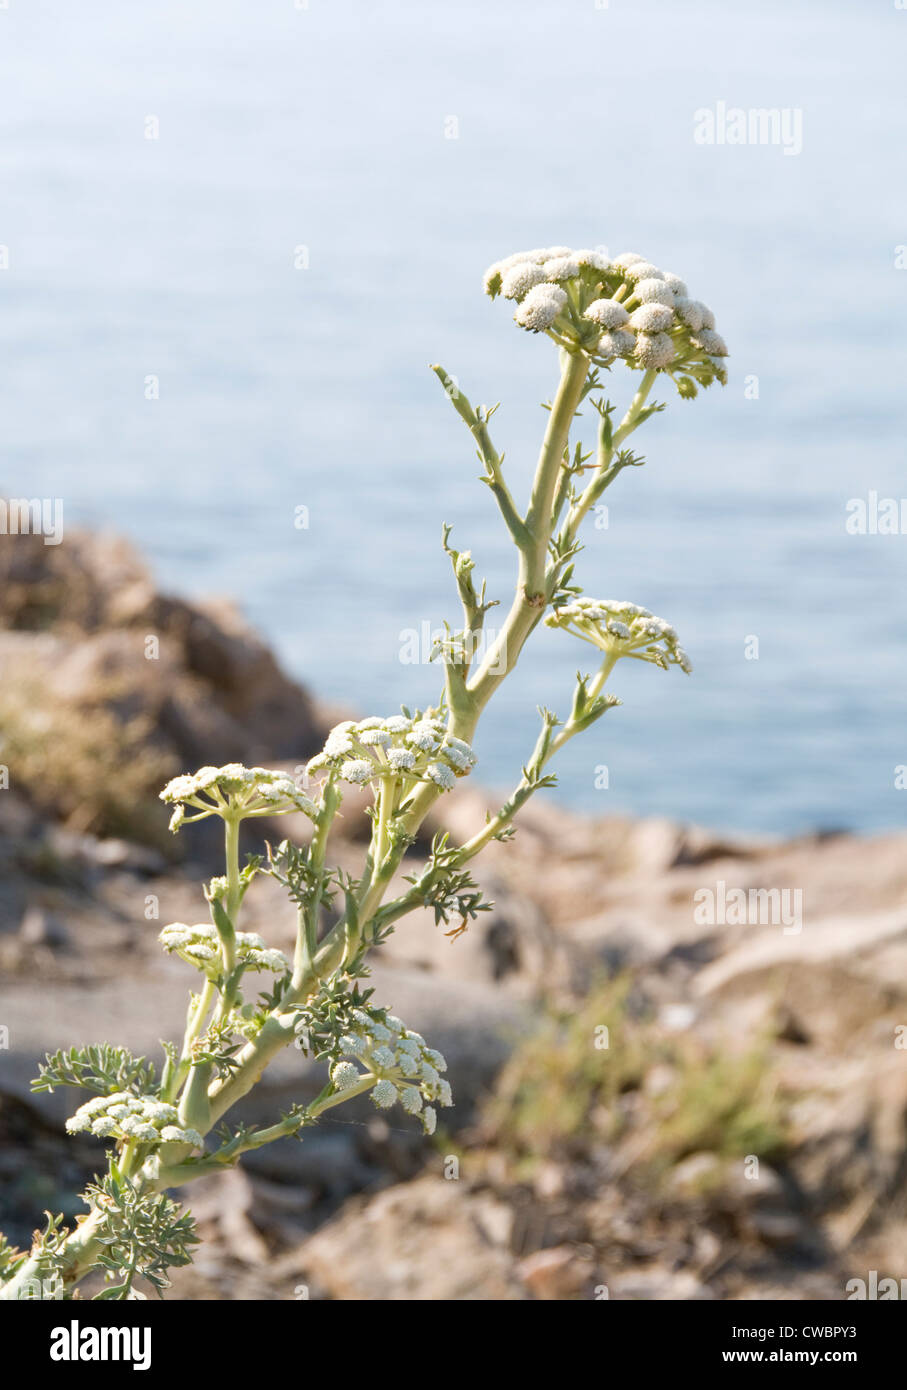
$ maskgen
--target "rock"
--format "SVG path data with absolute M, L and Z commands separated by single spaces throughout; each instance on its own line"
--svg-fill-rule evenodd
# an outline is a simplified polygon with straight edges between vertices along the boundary
M 894 1050 L 890 1034 L 883 1051 L 866 1050 L 850 1058 L 831 1057 L 804 1070 L 791 1064 L 789 1073 L 781 1072 L 781 1084 L 790 1084 L 789 1078 L 799 1074 L 801 1097 L 791 1108 L 794 1144 L 791 1166 L 801 1190 L 811 1194 L 811 1202 L 837 1246 L 848 1244 L 871 1218 L 874 1210 L 880 1214 L 895 1200 L 903 1182 L 903 1137 L 907 1123 L 907 1083 L 902 1054 Z
M 146 846 L 137 845 L 121 838 L 101 839 L 95 836 L 79 834 L 52 826 L 46 834 L 46 842 L 51 851 L 62 859 L 95 870 L 119 869 L 145 876 L 151 876 L 163 872 L 167 866 L 167 861 L 161 853 Z
M 19 926 L 19 939 L 22 944 L 29 947 L 46 947 L 52 950 L 58 949 L 65 945 L 67 940 L 67 932 L 62 922 L 42 907 L 32 904 L 26 911 Z
M 374 1184 L 376 1180 L 375 1168 L 365 1160 L 361 1150 L 361 1135 L 349 1132 L 359 1125 L 339 1125 L 335 1130 L 315 1128 L 306 1133 L 302 1142 L 297 1139 L 287 1139 L 253 1152 L 243 1160 L 246 1168 L 257 1176 L 303 1188 L 318 1199 L 326 1199 L 333 1203 L 344 1200 Z M 418 1131 L 413 1129 L 411 1139 L 418 1145 Z
M 168 777 L 209 763 L 289 761 L 299 766 L 321 746 L 326 723 L 305 691 L 282 671 L 271 651 L 229 602 L 198 604 L 158 594 L 144 565 L 125 542 L 68 530 L 64 545 L 44 547 L 41 537 L 22 536 L 0 556 L 0 618 L 9 630 L 0 633 L 0 712 L 10 748 L 11 781 L 48 816 L 56 815 L 71 830 L 169 845 L 166 811 L 155 798 Z M 42 759 L 40 744 L 44 730 L 56 738 Z M 119 781 L 129 780 L 122 793 L 128 812 L 116 804 Z M 69 757 L 58 754 L 56 743 L 69 749 Z
M 753 1232 L 766 1244 L 772 1246 L 788 1246 L 801 1242 L 807 1233 L 807 1228 L 803 1219 L 793 1212 L 779 1208 L 757 1208 L 750 1214 L 749 1224 Z
M 112 620 L 118 597 L 136 585 L 148 582 L 147 571 L 128 541 L 108 534 L 91 534 L 67 528 L 64 545 L 46 546 L 42 535 L 29 533 L 18 536 L 15 544 L 0 548 L 0 625 L 11 630 L 37 632 L 53 629 L 81 632 L 97 629 Z
M 548 1199 L 560 1197 L 568 1190 L 568 1170 L 564 1164 L 551 1161 L 546 1161 L 540 1164 L 534 1176 L 533 1186 L 536 1193 L 541 1199 Z
M 882 914 L 862 914 L 857 917 L 809 917 L 800 932 L 785 934 L 780 926 L 751 927 L 746 943 L 720 958 L 701 972 L 697 981 L 697 994 L 709 994 L 725 988 L 740 977 L 783 967 L 827 965 L 837 960 L 864 960 L 875 949 L 895 942 L 907 944 L 907 909 L 897 908 Z
M 659 1023 L 667 1032 L 684 1032 L 692 1028 L 697 1019 L 697 1011 L 695 1007 L 688 1003 L 677 1002 L 664 1005 L 659 1012 Z
M 491 1244 L 509 1249 L 513 1238 L 515 1214 L 513 1208 L 507 1203 L 486 1192 L 478 1192 L 471 1199 L 471 1211 L 472 1217 L 482 1234 Z
M 207 1179 L 202 1179 L 192 1188 L 192 1214 L 199 1225 L 220 1242 L 230 1257 L 249 1263 L 259 1263 L 268 1259 L 268 1247 L 251 1217 L 256 1205 L 255 1187 L 242 1169 L 236 1168 Z
M 480 912 L 456 938 L 447 934 L 460 923 L 436 924 L 431 910 L 418 909 L 400 921 L 388 943 L 377 952 L 376 959 L 441 974 L 447 978 L 502 984 L 508 991 L 526 996 L 551 979 L 558 945 L 537 906 L 530 899 L 511 890 L 504 881 L 492 873 L 477 872 L 484 896 L 494 904 L 490 912 Z
M 599 968 L 606 967 L 609 973 L 615 974 L 627 969 L 653 963 L 665 956 L 671 948 L 671 938 L 641 912 L 632 915 L 610 911 L 591 918 L 580 920 L 570 929 L 570 944 L 575 948 L 583 963 L 581 969 L 587 971 L 597 963 Z
M 477 1216 L 477 1200 L 457 1182 L 426 1175 L 404 1185 L 393 1187 L 368 1199 L 353 1199 L 342 1212 L 305 1243 L 287 1264 L 299 1270 L 323 1297 L 345 1300 L 390 1301 L 517 1300 L 527 1295 L 515 1274 L 511 1254 L 488 1239 Z
M 461 844 L 472 837 L 485 824 L 487 815 L 495 815 L 505 797 L 498 799 L 481 787 L 473 786 L 471 777 L 457 783 L 452 791 L 435 803 L 424 823 L 422 835 L 428 842 L 436 831 L 445 829 L 449 832 L 454 843 Z
M 718 1155 L 711 1152 L 701 1152 L 689 1155 L 675 1166 L 670 1174 L 667 1185 L 668 1194 L 685 1199 L 698 1198 L 715 1192 L 723 1182 L 725 1174 L 725 1167 Z
M 516 1267 L 516 1272 L 534 1298 L 542 1300 L 571 1300 L 583 1297 L 590 1298 L 594 1296 L 595 1281 L 592 1263 L 588 1256 L 581 1256 L 573 1247 L 563 1245 L 537 1251 L 521 1260 Z
M 634 827 L 628 842 L 628 848 L 632 861 L 633 870 L 638 873 L 649 874 L 663 873 L 680 862 L 686 840 L 683 828 L 667 820 L 654 818 L 644 820 Z
M 641 1301 L 691 1301 L 710 1300 L 715 1296 L 693 1272 L 681 1270 L 675 1271 L 661 1265 L 655 1264 L 610 1276 L 607 1282 L 611 1298 Z

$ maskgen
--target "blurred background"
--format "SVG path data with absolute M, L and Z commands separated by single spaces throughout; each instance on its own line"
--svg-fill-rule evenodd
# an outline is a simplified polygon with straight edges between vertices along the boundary
M 784 833 L 820 826 L 871 829 L 902 820 L 893 769 L 903 758 L 905 544 L 897 537 L 846 534 L 847 500 L 901 495 L 905 272 L 896 266 L 907 218 L 900 103 L 907 15 L 892 4 L 718 3 L 425 4 L 210 0 L 136 7 L 14 3 L 0 17 L 6 272 L 0 275 L 2 486 L 8 494 L 62 496 L 67 522 L 109 526 L 138 542 L 166 590 L 235 595 L 291 670 L 323 694 L 371 712 L 436 697 L 435 667 L 400 667 L 401 631 L 456 616 L 439 522 L 454 523 L 453 544 L 472 548 L 491 595 L 507 599 L 513 564 L 465 434 L 426 367 L 440 360 L 475 401 L 502 402 L 495 429 L 518 495 L 528 482 L 556 369 L 554 349 L 513 328 L 507 307 L 481 296 L 484 266 L 518 248 L 555 243 L 635 250 L 681 275 L 714 310 L 731 350 L 729 387 L 671 408 L 636 438 L 649 463 L 613 489 L 608 531 L 590 531 L 580 569 L 588 592 L 638 601 L 676 624 L 696 666 L 694 681 L 621 672 L 622 710 L 562 760 L 560 798 L 571 807 L 677 815 L 710 825 Z M 479 749 L 485 781 L 507 784 L 534 737 L 537 703 L 565 707 L 578 657 L 575 645 L 546 632 L 485 724 Z M 717 104 L 800 111 L 803 149 L 696 144 L 694 112 Z M 614 394 L 623 407 L 630 383 L 616 372 Z M 599 763 L 610 768 L 608 792 L 594 786 Z M 159 378 L 159 400 L 145 399 L 146 377 Z M 759 660 L 744 657 L 748 636 L 759 637 Z
M 907 11 L 896 4 L 629 0 L 445 5 L 308 0 L 162 0 L 147 6 L 12 0 L 0 10 L 0 497 L 62 498 L 64 542 L 0 535 L 0 757 L 10 776 L 0 799 L 0 1175 L 0 1226 L 25 1243 L 46 1205 L 72 1216 L 98 1147 L 62 1137 L 72 1096 L 29 1098 L 28 1082 L 43 1051 L 104 1036 L 141 1052 L 182 1031 L 187 970 L 159 955 L 156 924 L 205 914 L 197 880 L 217 868 L 217 845 L 200 830 L 172 841 L 155 791 L 178 770 L 233 759 L 298 766 L 341 712 L 363 716 L 437 698 L 438 668 L 402 661 L 409 636 L 459 618 L 440 522 L 506 606 L 515 566 L 466 433 L 427 366 L 441 361 L 475 403 L 501 401 L 493 433 L 518 498 L 527 491 L 558 367 L 552 345 L 515 329 L 507 305 L 482 296 L 484 267 L 516 250 L 550 243 L 635 251 L 681 276 L 712 309 L 730 348 L 729 385 L 668 406 L 632 440 L 648 459 L 610 490 L 607 529 L 589 529 L 577 573 L 589 594 L 640 602 L 678 627 L 694 676 L 621 668 L 612 688 L 626 703 L 561 755 L 559 789 L 533 806 L 514 845 L 492 847 L 479 876 L 496 909 L 453 945 L 418 915 L 377 954 L 377 996 L 447 1053 L 458 1108 L 435 1146 L 367 1106 L 267 1150 L 191 1195 L 207 1245 L 173 1293 L 195 1298 L 488 1299 L 845 1298 L 849 1281 L 907 1274 L 907 865 L 904 811 L 907 538 L 847 532 L 848 503 L 907 496 L 903 463 L 907 233 L 903 82 Z M 465 838 L 530 752 L 540 703 L 566 713 L 584 648 L 543 628 L 482 723 L 477 774 L 443 803 L 442 825 Z M 787 111 L 803 135 L 796 145 L 697 143 L 697 114 L 721 105 Z M 752 912 L 742 921 L 696 917 L 696 894 L 725 886 L 801 895 L 799 930 Z M 320 1087 L 317 1070 L 293 1053 L 277 1062 L 242 1118 L 262 1119 Z M 294 919 L 264 884 L 245 924 L 288 947 Z M 366 826 L 351 798 L 336 859 L 355 870 Z M 614 371 L 619 413 L 639 379 Z

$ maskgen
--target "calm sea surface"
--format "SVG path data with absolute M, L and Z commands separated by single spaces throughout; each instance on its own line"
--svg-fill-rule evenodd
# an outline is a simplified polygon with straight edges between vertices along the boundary
M 869 3 L 564 3 L 436 4 L 203 0 L 135 5 L 14 1 L 0 13 L 0 243 L 9 247 L 9 269 L 0 273 L 0 488 L 13 495 L 62 496 L 67 521 L 117 528 L 145 549 L 163 586 L 194 595 L 229 591 L 312 689 L 371 713 L 433 698 L 438 669 L 400 663 L 401 632 L 458 616 L 439 528 L 444 519 L 505 603 L 514 565 L 466 435 L 426 365 L 441 360 L 476 402 L 502 401 L 494 427 L 517 493 L 525 492 L 556 371 L 554 348 L 519 332 L 480 291 L 483 267 L 516 248 L 553 243 L 634 249 L 682 276 L 714 309 L 732 351 L 730 386 L 670 407 L 634 438 L 649 460 L 612 489 L 608 530 L 591 530 L 578 568 L 589 593 L 641 602 L 676 625 L 696 667 L 692 679 L 626 662 L 611 684 L 626 702 L 562 757 L 560 799 L 591 810 L 660 813 L 716 826 L 784 833 L 817 826 L 879 827 L 903 822 L 907 793 L 895 789 L 895 768 L 907 762 L 907 535 L 848 535 L 848 499 L 904 496 L 907 269 L 904 91 L 907 11 Z M 564 635 L 542 632 L 488 717 L 478 743 L 483 781 L 508 787 L 535 738 L 537 703 L 568 711 L 574 674 L 594 653 Z M 780 145 L 697 145 L 693 113 L 718 105 L 801 112 L 802 152 L 788 156 Z M 615 399 L 627 403 L 629 378 L 615 372 Z M 160 399 L 145 400 L 147 377 L 159 378 Z

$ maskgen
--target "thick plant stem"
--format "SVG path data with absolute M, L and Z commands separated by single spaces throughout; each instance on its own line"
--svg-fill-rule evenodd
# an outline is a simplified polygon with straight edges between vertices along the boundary
M 225 905 L 228 917 L 235 927 L 241 896 L 241 889 L 239 863 L 239 850 L 240 816 L 232 815 L 225 819 L 225 854 L 227 889 Z
M 542 617 L 546 605 L 545 580 L 548 551 L 553 525 L 553 506 L 572 424 L 583 393 L 591 361 L 584 354 L 563 352 L 560 382 L 551 411 L 537 466 L 525 522 L 527 536 L 519 541 L 519 570 L 515 597 L 501 633 L 466 686 L 470 705 L 451 712 L 450 733 L 470 743 L 481 714 L 496 689 L 514 669 L 525 642 Z M 403 825 L 409 834 L 415 833 L 440 791 L 427 785 L 416 790 L 407 806 Z
M 560 382 L 551 411 L 537 467 L 526 517 L 528 539 L 520 548 L 520 564 L 516 595 L 503 629 L 468 685 L 475 706 L 468 732 L 456 730 L 457 736 L 469 739 L 473 735 L 479 716 L 493 693 L 515 666 L 525 641 L 542 616 L 546 605 L 545 575 L 552 529 L 552 510 L 573 420 L 581 400 L 590 364 L 589 360 L 583 353 L 565 354 Z
M 162 1100 L 171 1101 L 178 1095 L 187 1075 L 191 1061 L 191 1050 L 192 1044 L 201 1032 L 216 993 L 216 988 L 213 981 L 207 979 L 197 999 L 195 1007 L 190 1010 L 179 1060 L 162 1095 Z
M 43 1300 L 42 1283 L 53 1281 L 56 1272 L 62 1280 L 64 1290 L 72 1287 L 93 1268 L 102 1249 L 99 1236 L 104 1217 L 103 1212 L 95 1209 L 66 1237 L 52 1264 L 44 1252 L 30 1255 L 22 1264 L 14 1276 L 0 1287 L 0 1301 L 13 1301 L 34 1298 Z
M 238 989 L 236 942 L 236 922 L 239 912 L 242 894 L 239 864 L 239 839 L 241 819 L 237 814 L 224 816 L 225 835 L 226 890 L 223 913 L 215 900 L 212 904 L 212 912 L 220 940 L 223 972 L 220 997 L 214 1016 L 214 1025 L 224 1025 L 236 1000 Z M 189 1046 L 190 1070 L 179 1104 L 180 1124 L 205 1134 L 210 1126 L 210 1109 L 208 1094 L 212 1073 L 212 1064 L 208 1062 L 191 1063 L 191 1042 Z
M 270 1014 L 255 1039 L 247 1044 L 237 1056 L 237 1066 L 229 1078 L 214 1082 L 210 1089 L 210 1123 L 214 1123 L 240 1098 L 249 1092 L 257 1082 L 270 1060 L 294 1038 L 295 1013 L 288 1012 L 280 1014 Z M 293 992 L 299 1004 L 304 1004 L 318 986 L 319 980 L 311 974 L 300 988 Z
M 291 991 L 296 990 L 312 968 L 317 949 L 320 910 L 324 883 L 327 843 L 333 821 L 339 807 L 341 798 L 333 777 L 324 784 L 321 804 L 310 849 L 310 858 L 316 877 L 310 901 L 298 909 L 298 921 L 291 986 Z
M 382 780 L 379 793 L 378 820 L 375 848 L 375 867 L 379 874 L 389 847 L 389 841 L 388 837 L 393 807 L 397 789 L 397 779 L 392 778 Z
M 238 815 L 233 814 L 224 817 L 225 837 L 226 890 L 223 912 L 216 901 L 212 906 L 213 919 L 220 939 L 223 973 L 220 998 L 215 1015 L 215 1023 L 222 1024 L 231 1011 L 238 991 L 237 966 L 236 931 L 242 895 L 239 861 L 239 841 L 241 820 Z

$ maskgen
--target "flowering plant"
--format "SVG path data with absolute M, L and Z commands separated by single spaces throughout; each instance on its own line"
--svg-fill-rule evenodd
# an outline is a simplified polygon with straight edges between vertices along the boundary
M 514 301 L 517 325 L 552 339 L 560 351 L 560 374 L 525 512 L 513 498 L 488 428 L 495 408 L 474 407 L 440 366 L 433 368 L 469 432 L 519 558 L 515 592 L 505 622 L 481 661 L 474 659 L 489 603 L 475 583 L 472 554 L 453 549 L 443 531 L 462 609 L 462 626 L 440 645 L 445 685 L 436 708 L 341 723 L 308 765 L 304 791 L 285 773 L 230 764 L 175 778 L 163 791 L 174 829 L 219 817 L 224 831 L 225 873 L 203 887 L 210 921 L 165 926 L 160 944 L 198 972 L 181 1044 L 166 1043 L 161 1068 L 109 1044 L 53 1054 L 42 1067 L 35 1090 L 72 1086 L 92 1093 L 66 1123 L 70 1132 L 90 1134 L 109 1144 L 107 1172 L 83 1194 L 88 1210 L 70 1231 L 52 1214 L 28 1254 L 0 1244 L 0 1298 L 70 1297 L 81 1278 L 97 1267 L 106 1273 L 100 1298 L 138 1298 L 137 1276 L 163 1290 L 168 1269 L 190 1261 L 194 1225 L 167 1193 L 234 1164 L 243 1153 L 305 1130 L 330 1109 L 366 1092 L 380 1110 L 398 1105 L 433 1133 L 439 1108 L 453 1103 L 444 1057 L 363 989 L 370 953 L 412 909 L 427 906 L 457 934 L 486 907 L 468 865 L 491 840 L 509 838 L 514 817 L 532 794 L 555 779 L 545 770 L 557 750 L 619 702 L 605 685 L 621 657 L 690 670 L 673 628 L 638 605 L 584 597 L 573 577 L 580 527 L 590 509 L 624 469 L 644 461 L 624 446 L 630 435 L 663 405 L 646 403 L 659 377 L 686 399 L 725 376 L 725 347 L 707 307 L 690 298 L 682 281 L 633 254 L 616 257 L 558 247 L 512 255 L 486 272 L 486 291 Z M 508 801 L 460 845 L 439 832 L 427 859 L 401 880 L 400 873 L 427 813 L 477 762 L 471 745 L 481 714 L 541 620 L 598 648 L 604 658 L 594 675 L 579 675 L 569 715 L 563 722 L 544 709 L 539 738 Z M 295 1040 L 325 1068 L 323 1089 L 266 1127 L 254 1128 L 227 1119 L 278 1052 Z M 292 961 L 240 926 L 244 899 L 262 873 L 282 884 L 297 911 L 297 934 Z M 329 835 L 347 787 L 369 789 L 372 835 L 358 878 L 330 865 Z M 293 813 L 306 817 L 310 834 L 240 863 L 240 827 L 245 820 Z M 620 423 L 605 389 L 619 361 L 640 378 Z M 580 407 L 587 399 L 599 418 L 593 451 L 569 439 Z M 250 998 L 250 977 L 272 976 L 271 992 Z

